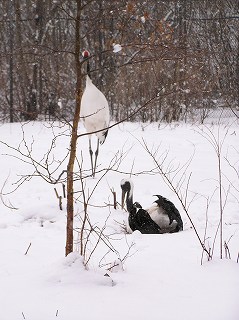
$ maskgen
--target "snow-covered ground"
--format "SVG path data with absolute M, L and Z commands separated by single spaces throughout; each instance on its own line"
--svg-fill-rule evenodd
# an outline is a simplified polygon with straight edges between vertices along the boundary
M 78 232 L 83 211 L 81 181 L 75 181 L 75 252 L 65 258 L 66 214 L 66 202 L 63 198 L 63 210 L 60 211 L 54 188 L 63 195 L 61 183 L 54 185 L 37 176 L 28 178 L 21 184 L 23 178 L 34 173 L 31 160 L 8 146 L 17 148 L 26 155 L 30 153 L 42 166 L 35 162 L 37 168 L 47 180 L 51 171 L 55 180 L 66 167 L 66 157 L 69 144 L 67 127 L 37 122 L 26 124 L 22 127 L 19 123 L 0 125 L 0 140 L 7 144 L 0 144 L 0 183 L 1 193 L 0 214 L 0 320 L 98 319 L 203 320 L 239 320 L 239 266 L 237 262 L 239 249 L 239 182 L 238 171 L 239 161 L 239 128 L 235 119 L 224 119 L 224 123 L 202 126 L 183 124 L 174 124 L 170 126 L 154 124 L 121 124 L 111 129 L 105 143 L 100 149 L 98 172 L 94 179 L 90 177 L 84 180 L 85 196 L 89 197 L 88 212 L 91 222 L 98 234 L 102 231 L 105 236 L 94 250 L 98 238 L 96 233 L 92 232 L 86 250 L 86 257 L 89 261 L 85 269 L 79 251 L 80 246 Z M 152 196 L 159 193 L 172 201 L 180 211 L 184 224 L 184 231 L 175 234 L 143 235 L 138 232 L 126 234 L 123 228 L 128 214 L 118 206 L 117 211 L 113 207 L 112 189 L 116 192 L 117 202 L 121 201 L 120 181 L 131 174 L 134 185 L 134 200 L 140 202 L 145 209 L 156 199 Z M 165 172 L 169 172 L 170 179 L 184 201 L 186 196 L 188 211 L 202 240 L 204 239 L 206 222 L 206 247 L 214 248 L 212 261 L 208 262 L 205 254 L 201 265 L 202 250 L 194 231 L 175 193 L 171 190 L 155 167 L 153 160 L 144 148 L 144 142 L 154 154 Z M 218 159 L 214 147 L 220 145 L 223 200 L 223 240 L 227 242 L 231 259 L 226 259 L 224 250 L 221 260 L 219 235 L 215 238 L 219 221 L 219 190 Z M 78 158 L 84 170 L 89 170 L 88 138 L 84 136 L 79 139 Z M 111 265 L 118 264 L 121 259 L 123 265 L 107 270 Z M 81 125 L 78 133 L 85 131 Z M 106 174 L 105 169 L 112 167 Z

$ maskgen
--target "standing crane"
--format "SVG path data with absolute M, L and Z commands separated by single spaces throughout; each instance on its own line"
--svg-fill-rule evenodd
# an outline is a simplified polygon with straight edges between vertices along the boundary
M 158 199 L 151 208 L 145 210 L 138 202 L 133 203 L 133 183 L 131 179 L 124 179 L 121 181 L 122 197 L 122 207 L 123 207 L 125 195 L 126 195 L 126 206 L 129 213 L 128 221 L 130 227 L 133 231 L 138 230 L 142 233 L 154 233 L 158 234 L 167 233 L 172 233 L 177 232 L 183 230 L 183 223 L 179 212 L 176 208 L 172 202 L 161 196 L 157 195 Z
M 90 72 L 89 53 L 86 49 L 82 54 L 85 61 L 86 61 L 87 65 L 86 85 L 82 96 L 81 103 L 81 108 L 80 115 L 83 120 L 84 125 L 87 131 L 89 140 L 89 150 L 91 162 L 92 176 L 95 176 L 98 155 L 99 153 L 99 144 L 103 144 L 107 136 L 110 117 L 109 112 L 109 106 L 106 98 L 102 92 L 93 84 L 90 76 Z M 91 140 L 92 134 L 95 134 L 97 138 L 97 145 L 93 162 L 93 154 Z

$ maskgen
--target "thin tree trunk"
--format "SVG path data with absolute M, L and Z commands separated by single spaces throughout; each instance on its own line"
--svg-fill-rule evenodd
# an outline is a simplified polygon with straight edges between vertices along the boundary
M 22 19 L 22 15 L 20 3 L 20 0 L 15 0 L 14 4 L 15 4 L 16 26 L 16 46 L 18 49 L 18 68 L 17 79 L 20 93 L 19 94 L 19 101 L 18 103 L 20 107 L 21 105 L 21 116 L 23 116 L 24 112 L 25 110 L 26 112 L 26 107 L 25 107 L 27 99 L 27 90 L 29 89 L 30 85 L 30 81 L 28 71 L 29 73 L 29 67 L 27 66 L 26 59 L 23 49 L 23 30 L 21 21 Z
M 76 104 L 74 116 L 71 136 L 70 149 L 70 153 L 69 160 L 67 168 L 67 219 L 66 242 L 66 248 L 65 254 L 67 255 L 73 251 L 73 231 L 74 209 L 74 176 L 73 178 L 74 170 L 74 165 L 76 156 L 77 140 L 77 132 L 80 115 L 80 109 L 82 93 L 82 88 L 81 83 L 82 81 L 81 64 L 79 59 L 80 55 L 80 24 L 81 4 L 81 0 L 76 0 L 77 8 L 77 13 L 75 23 L 75 52 L 76 74 L 77 78 L 76 89 Z
M 14 121 L 13 116 L 13 92 L 14 88 L 13 87 L 13 80 L 14 82 L 13 75 L 13 45 L 14 47 L 13 40 L 14 31 L 13 22 L 13 5 L 11 1 L 9 3 L 9 46 L 9 53 L 10 51 L 9 58 L 9 109 L 10 123 L 12 123 Z

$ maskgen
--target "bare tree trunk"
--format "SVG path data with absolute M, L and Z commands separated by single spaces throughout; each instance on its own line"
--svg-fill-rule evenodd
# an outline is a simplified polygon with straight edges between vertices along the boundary
M 237 49 L 236 62 L 236 66 L 235 71 L 236 69 L 235 85 L 235 89 L 237 88 L 237 90 L 235 90 L 237 92 L 235 101 L 237 102 L 237 108 L 239 108 L 239 35 L 237 35 Z M 239 2 L 238 4 L 238 12 L 239 10 Z
M 14 34 L 13 25 L 13 5 L 11 1 L 9 3 L 9 46 L 9 53 L 10 51 L 9 58 L 9 109 L 10 123 L 12 123 L 14 121 L 13 116 L 13 80 L 14 82 L 13 75 L 13 32 Z
M 81 4 L 81 0 L 76 0 L 77 7 L 77 11 L 75 23 L 75 52 L 76 74 L 77 78 L 76 87 L 76 103 L 71 136 L 70 149 L 70 153 L 69 160 L 67 168 L 67 219 L 66 242 L 65 254 L 67 255 L 73 251 L 73 231 L 74 209 L 74 176 L 73 178 L 74 170 L 74 165 L 76 156 L 77 140 L 77 132 L 80 115 L 80 109 L 82 93 L 82 84 L 81 86 L 82 81 L 81 64 L 79 59 L 80 55 L 80 26 Z
M 20 116 L 22 117 L 24 114 L 25 108 L 25 104 L 27 100 L 27 89 L 29 89 L 30 85 L 29 71 L 29 67 L 26 62 L 26 58 L 24 54 L 23 45 L 24 45 L 23 34 L 23 30 L 21 20 L 22 22 L 22 13 L 20 4 L 20 0 L 15 0 L 14 4 L 15 4 L 16 27 L 16 46 L 18 49 L 18 61 L 17 69 L 18 67 L 17 80 L 19 88 L 19 95 L 18 108 L 20 105 Z

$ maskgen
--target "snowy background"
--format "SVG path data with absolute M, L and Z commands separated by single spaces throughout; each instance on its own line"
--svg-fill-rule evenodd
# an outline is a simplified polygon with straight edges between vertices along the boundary
M 29 122 L 23 125 L 17 123 L 0 125 L 1 140 L 7 144 L 0 144 L 1 184 L 0 225 L 0 320 L 101 319 L 121 319 L 206 320 L 239 320 L 239 266 L 237 262 L 239 249 L 239 184 L 238 171 L 239 159 L 238 138 L 239 132 L 237 120 L 230 118 L 212 122 L 208 120 L 206 125 L 173 124 L 169 125 L 126 123 L 113 127 L 100 150 L 97 175 L 93 180 L 90 176 L 84 180 L 85 194 L 90 195 L 88 213 L 94 227 L 104 231 L 108 245 L 101 241 L 91 256 L 98 235 L 92 234 L 86 250 L 86 259 L 90 259 L 85 269 L 79 251 L 79 231 L 83 209 L 80 179 L 75 182 L 75 229 L 75 252 L 65 258 L 66 214 L 66 202 L 63 198 L 63 210 L 60 211 L 54 188 L 62 195 L 61 183 L 53 185 L 38 177 L 27 178 L 23 185 L 21 179 L 34 172 L 31 161 L 7 146 L 18 148 L 25 154 L 30 151 L 34 159 L 44 165 L 48 163 L 55 179 L 66 167 L 66 157 L 69 144 L 69 132 L 67 127 L 54 123 Z M 118 203 L 121 199 L 120 181 L 129 175 L 134 182 L 134 200 L 139 201 L 144 208 L 149 207 L 155 199 L 153 195 L 160 194 L 171 200 L 180 211 L 184 224 L 184 231 L 175 234 L 143 235 L 138 232 L 126 234 L 124 229 L 127 213 L 118 206 L 117 211 L 113 207 L 112 189 L 116 192 Z M 206 222 L 206 247 L 212 249 L 219 221 L 218 165 L 216 152 L 209 140 L 213 136 L 221 147 L 223 198 L 223 239 L 227 242 L 231 259 L 220 258 L 219 236 L 216 237 L 212 261 L 208 262 L 205 255 L 201 266 L 202 248 L 177 197 L 157 171 L 152 159 L 143 147 L 143 140 L 150 150 L 157 151 L 156 159 L 163 162 L 163 168 L 172 170 L 171 177 L 174 184 L 180 183 L 180 192 L 184 198 L 186 193 L 191 217 L 201 238 L 204 239 Z M 83 170 L 90 170 L 88 139 L 85 135 L 78 140 L 78 158 L 81 163 L 83 154 Z M 117 268 L 107 269 L 121 260 L 123 264 Z M 105 170 L 115 162 L 114 166 L 105 175 Z M 38 165 L 40 172 L 47 175 L 46 171 Z M 84 129 L 80 124 L 79 133 L 83 133 Z

